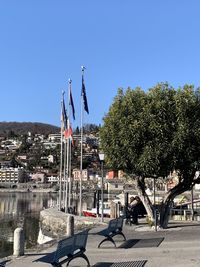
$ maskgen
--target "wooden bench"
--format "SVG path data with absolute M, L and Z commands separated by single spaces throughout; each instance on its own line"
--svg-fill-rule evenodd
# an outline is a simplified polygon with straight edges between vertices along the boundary
M 90 230 L 85 230 L 72 236 L 63 239 L 58 242 L 57 249 L 53 253 L 46 255 L 43 257 L 35 261 L 40 261 L 44 262 L 49 263 L 54 267 L 61 267 L 63 263 L 67 263 L 66 267 L 67 266 L 68 266 L 70 262 L 74 259 L 78 257 L 81 257 L 86 260 L 87 264 L 88 267 L 90 267 L 90 265 L 89 261 L 87 257 L 84 253 L 86 250 L 86 246 L 88 235 L 88 231 Z
M 123 227 L 123 217 L 118 217 L 120 218 L 110 220 L 107 228 L 104 229 L 97 233 L 97 234 L 105 237 L 105 239 L 104 239 L 99 243 L 98 248 L 100 248 L 101 244 L 105 242 L 105 241 L 109 241 L 113 243 L 116 248 L 116 244 L 114 240 L 113 239 L 114 236 L 119 235 L 123 236 L 124 240 L 126 240 L 126 238 L 122 231 Z

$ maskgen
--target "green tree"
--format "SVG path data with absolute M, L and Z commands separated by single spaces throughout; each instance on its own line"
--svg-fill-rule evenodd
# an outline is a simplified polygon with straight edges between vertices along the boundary
M 17 149 L 17 153 L 28 153 L 31 146 L 31 144 L 27 142 L 27 135 L 23 135 L 22 137 L 21 135 L 21 142 L 22 142 L 18 150 Z
M 106 155 L 107 162 L 112 168 L 124 170 L 131 177 L 135 180 L 139 194 L 147 210 L 149 216 L 153 221 L 153 214 L 154 208 L 148 196 L 145 191 L 146 187 L 146 178 L 152 178 L 156 179 L 161 177 L 165 179 L 175 170 L 179 178 L 179 183 L 172 189 L 167 192 L 161 205 L 160 226 L 166 228 L 168 223 L 170 208 L 176 196 L 192 188 L 194 184 L 200 182 L 200 178 L 194 176 L 200 166 L 200 98 L 199 89 L 194 90 L 193 86 L 186 85 L 182 88 L 176 90 L 165 83 L 160 83 L 146 92 L 139 88 L 132 90 L 128 88 L 125 93 L 120 88 L 108 113 L 104 118 L 104 124 L 100 131 L 101 145 Z

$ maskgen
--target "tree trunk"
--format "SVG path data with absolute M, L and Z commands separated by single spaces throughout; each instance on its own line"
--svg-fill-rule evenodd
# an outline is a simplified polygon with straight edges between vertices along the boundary
M 170 211 L 172 206 L 173 200 L 174 198 L 170 196 L 165 200 L 167 201 L 163 201 L 161 205 L 160 212 L 160 228 L 166 229 L 168 225 L 170 215 Z
M 182 181 L 169 191 L 165 197 L 161 205 L 160 214 L 160 228 L 166 229 L 168 225 L 170 215 L 170 211 L 174 201 L 175 197 L 183 193 L 188 190 L 191 190 L 193 186 L 193 181 L 188 175 L 187 177 L 183 177 Z
M 153 207 L 151 202 L 145 190 L 145 179 L 142 177 L 137 177 L 136 180 L 136 186 L 138 193 L 139 196 L 141 200 L 142 201 L 145 208 L 150 221 L 154 222 L 154 220 Z

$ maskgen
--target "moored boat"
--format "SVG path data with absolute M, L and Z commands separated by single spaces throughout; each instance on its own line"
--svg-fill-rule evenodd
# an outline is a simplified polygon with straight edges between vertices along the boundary
M 97 215 L 97 208 L 88 209 L 86 210 L 82 210 L 83 216 L 88 217 L 96 217 L 101 216 L 101 205 L 100 203 L 99 212 Z M 104 217 L 110 217 L 110 210 L 109 203 L 105 202 L 104 204 L 103 202 L 104 207 L 103 212 Z

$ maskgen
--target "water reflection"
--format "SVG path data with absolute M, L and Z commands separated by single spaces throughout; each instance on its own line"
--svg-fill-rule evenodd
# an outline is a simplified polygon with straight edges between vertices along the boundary
M 23 227 L 25 234 L 25 245 L 27 249 L 36 244 L 39 231 L 39 214 L 42 209 L 57 205 L 58 195 L 57 193 L 39 193 L 27 192 L 25 193 L 0 193 L 0 258 L 13 254 L 13 236 L 14 230 L 18 227 Z M 92 203 L 91 199 L 87 198 L 87 201 L 83 201 L 84 208 L 90 207 Z M 72 199 L 72 205 L 76 207 L 76 210 L 78 210 L 78 201 Z

